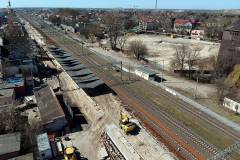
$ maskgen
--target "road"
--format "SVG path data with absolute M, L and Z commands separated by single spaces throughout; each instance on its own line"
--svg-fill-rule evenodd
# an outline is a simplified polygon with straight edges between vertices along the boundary
M 123 83 L 114 71 L 108 70 L 99 67 L 90 69 L 105 82 L 109 86 L 115 91 L 123 102 L 131 107 L 144 123 L 148 127 L 153 131 L 155 135 L 166 142 L 166 145 L 170 147 L 179 156 L 184 159 L 203 159 L 216 153 L 218 149 L 199 136 L 164 110 L 162 106 L 153 102 L 149 97 L 147 97 L 142 93 L 134 90 L 130 83 Z M 45 25 L 44 23 L 36 19 L 25 16 L 26 19 L 48 37 L 51 42 L 69 52 L 82 63 L 88 67 L 89 66 L 110 63 L 93 53 L 85 55 L 90 52 L 85 48 L 83 49 L 85 56 L 81 55 L 82 46 L 75 41 L 61 33 L 55 31 L 55 29 Z M 224 131 L 219 126 L 219 122 L 203 114 L 180 100 L 178 100 L 164 91 L 154 86 L 143 80 L 137 83 L 139 88 L 144 87 L 152 88 L 147 90 L 156 97 L 161 96 L 172 105 L 177 106 L 178 109 L 187 114 L 188 113 L 192 114 L 196 117 L 196 121 L 202 121 L 213 128 L 217 131 L 233 141 L 239 140 L 239 135 L 231 130 L 230 128 L 223 125 Z

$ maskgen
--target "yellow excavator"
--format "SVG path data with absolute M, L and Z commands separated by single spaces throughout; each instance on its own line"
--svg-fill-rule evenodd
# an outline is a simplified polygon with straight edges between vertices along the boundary
M 64 151 L 64 160 L 78 160 L 76 153 L 76 151 L 75 147 L 66 147 Z
M 130 121 L 129 118 L 129 116 L 125 113 L 121 111 L 120 114 L 120 120 L 119 124 L 121 129 L 127 134 L 131 132 L 136 128 L 136 124 L 135 123 Z

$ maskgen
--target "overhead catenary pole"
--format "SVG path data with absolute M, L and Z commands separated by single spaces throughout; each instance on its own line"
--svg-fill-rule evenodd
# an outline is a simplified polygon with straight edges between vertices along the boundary
M 123 73 L 122 69 L 122 65 L 123 65 L 121 60 L 121 81 L 123 81 L 123 74 L 122 71 Z

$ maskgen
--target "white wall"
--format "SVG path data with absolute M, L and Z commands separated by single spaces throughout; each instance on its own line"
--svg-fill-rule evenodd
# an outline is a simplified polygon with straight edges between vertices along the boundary
M 237 114 L 238 112 L 240 115 L 240 103 L 234 101 L 226 97 L 224 99 L 223 106 L 235 112 L 236 112 L 236 108 L 234 107 L 238 106 Z
M 141 71 L 137 70 L 135 70 L 135 74 L 147 80 L 149 80 L 149 75 Z

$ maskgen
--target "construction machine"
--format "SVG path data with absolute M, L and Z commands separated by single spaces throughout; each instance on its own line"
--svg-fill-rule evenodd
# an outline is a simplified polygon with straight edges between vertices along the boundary
M 76 151 L 75 147 L 66 147 L 64 150 L 64 160 L 78 160 L 76 153 Z
M 121 111 L 120 113 L 120 117 L 119 124 L 121 129 L 127 134 L 131 132 L 136 128 L 136 124 L 135 123 L 130 121 L 129 118 L 129 116 L 125 113 Z

